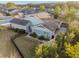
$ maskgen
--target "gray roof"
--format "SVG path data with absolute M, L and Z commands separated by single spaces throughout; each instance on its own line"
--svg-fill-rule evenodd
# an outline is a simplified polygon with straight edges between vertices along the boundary
M 21 25 L 26 26 L 26 25 L 29 21 L 28 20 L 20 19 L 15 19 L 15 18 L 11 20 L 10 23 L 18 24 Z
M 58 20 L 48 20 L 42 25 L 44 26 L 52 31 L 55 31 L 58 27 L 60 25 L 60 21 Z
M 43 22 L 43 21 L 37 17 L 35 16 L 29 15 L 24 18 L 32 23 L 32 25 L 36 25 L 44 23 Z

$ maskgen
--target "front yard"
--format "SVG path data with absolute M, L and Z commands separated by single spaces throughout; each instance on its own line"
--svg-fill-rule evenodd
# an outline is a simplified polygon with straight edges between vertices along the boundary
M 13 58 L 20 57 L 20 56 L 14 45 L 12 43 L 10 39 L 11 39 L 11 36 L 13 36 L 18 33 L 11 31 L 13 30 L 8 30 L 8 29 L 4 27 L 0 27 L 0 57 L 2 57 L 7 58 L 5 57 L 9 58 Z

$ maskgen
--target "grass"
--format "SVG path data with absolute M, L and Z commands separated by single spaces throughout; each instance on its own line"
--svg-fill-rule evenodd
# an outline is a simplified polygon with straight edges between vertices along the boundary
M 8 30 L 8 29 L 4 27 L 0 27 L 1 31 L 0 29 L 0 57 L 2 57 L 7 58 L 5 57 L 9 58 L 12 57 L 10 58 L 14 57 L 12 58 L 19 57 L 20 57 L 19 53 L 18 52 L 12 43 L 10 39 L 12 35 L 13 36 L 16 34 L 18 34 L 10 30 Z
M 0 19 L 0 20 L 4 20 L 2 19 Z
M 26 37 L 24 35 L 22 36 L 21 36 L 18 38 L 14 40 L 14 41 L 16 45 L 19 49 L 25 58 L 29 58 L 34 57 L 34 50 L 37 45 L 41 43 L 40 42 L 35 40 L 34 38 Z

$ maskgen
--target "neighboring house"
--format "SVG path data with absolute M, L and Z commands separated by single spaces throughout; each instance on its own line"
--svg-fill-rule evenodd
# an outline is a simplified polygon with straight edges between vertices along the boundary
M 5 11 L 1 11 L 3 12 L 0 12 L 1 17 L 2 16 L 9 16 L 9 13 Z M 2 14 L 3 15 L 1 15 L 1 14 Z
M 8 12 L 8 8 L 6 7 L 0 6 L 0 12 L 4 15 L 6 15 Z
M 18 10 L 17 9 L 16 7 L 8 7 L 8 11 Z
M 8 8 L 6 7 L 0 6 L 0 10 L 3 11 L 8 11 Z
M 8 16 L 0 16 L 0 19 L 6 20 L 10 20 L 14 17 Z
M 15 18 L 23 18 L 24 16 L 23 12 L 21 12 L 21 11 L 17 9 L 14 9 L 10 11 L 9 14 Z
M 53 12 L 55 10 L 53 8 L 47 7 L 46 7 L 45 11 L 48 12 Z
M 0 16 L 3 16 L 3 13 L 0 12 Z
M 15 18 L 24 18 L 24 14 L 21 12 L 15 12 L 17 13 L 12 16 Z
M 0 21 L 0 26 L 7 26 L 11 23 L 9 22 L 14 18 L 10 16 L 0 16 L 0 19 L 3 19 L 1 20 Z
M 68 24 L 64 22 L 62 22 L 60 26 L 60 31 L 58 32 L 66 32 L 67 30 Z
M 38 8 L 34 8 L 29 10 L 27 9 L 22 9 L 21 12 L 22 12 L 26 15 L 29 14 L 34 14 L 39 12 L 39 9 Z
M 36 16 L 41 19 L 50 19 L 51 17 L 49 13 L 45 12 L 40 12 L 38 13 L 32 14 L 30 15 Z

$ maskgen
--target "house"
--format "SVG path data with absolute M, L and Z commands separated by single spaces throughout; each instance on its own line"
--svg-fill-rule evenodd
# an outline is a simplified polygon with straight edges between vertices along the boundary
M 42 20 L 35 16 L 29 15 L 25 17 L 25 20 L 29 20 L 32 24 L 32 26 L 37 26 L 45 22 L 42 21 Z
M 14 18 L 8 22 L 8 26 L 12 28 L 18 28 L 18 29 L 22 29 L 25 30 L 26 32 L 31 33 L 35 32 L 38 36 L 44 36 L 45 38 L 48 38 L 48 39 L 53 39 L 55 35 L 60 31 L 61 33 L 62 29 L 65 29 L 66 26 L 65 25 L 64 23 L 62 23 L 59 20 L 54 20 L 52 21 L 52 20 L 44 20 L 44 21 L 35 16 L 29 15 L 24 18 Z M 60 30 L 61 29 L 61 31 Z M 7 23 L 6 23 L 7 24 Z M 62 28 L 62 29 L 61 28 Z
M 66 32 L 67 31 L 67 27 L 68 27 L 67 23 L 64 22 L 57 19 L 53 20 L 55 19 L 51 20 L 52 19 L 48 20 L 42 20 L 44 21 L 44 25 L 43 23 L 42 25 L 47 28 L 53 32 L 55 33 L 53 34 L 58 34 L 58 32 Z
M 50 20 L 44 20 L 44 21 L 35 16 L 30 15 L 29 17 L 29 15 L 24 18 L 20 19 L 18 19 L 16 18 L 10 21 L 11 24 L 9 25 L 13 28 L 17 28 L 22 29 L 29 33 L 33 33 L 34 32 L 39 36 L 44 36 L 44 37 L 49 39 L 53 39 L 55 35 L 59 32 L 66 32 L 66 27 L 67 27 L 65 23 L 64 23 L 59 20 L 52 20 L 54 21 Z
M 39 36 L 44 36 L 45 38 L 52 39 L 54 36 L 54 32 L 43 26 L 44 25 L 41 25 L 45 23 L 40 19 L 38 17 L 34 16 L 30 15 L 32 16 L 28 16 L 27 15 L 26 20 L 29 20 L 31 22 L 31 26 L 32 32 L 34 32 Z
M 13 18 L 10 22 L 10 27 L 12 28 L 16 28 L 25 30 L 26 32 L 30 32 L 31 30 L 31 26 L 30 28 L 31 24 L 28 20 L 27 20 L 14 18 L 14 20 Z
M 49 39 L 53 38 L 54 34 L 55 33 L 51 31 L 42 25 L 44 22 L 37 17 L 35 16 L 27 16 L 26 18 L 20 19 L 15 18 L 10 21 L 10 27 L 13 28 L 17 28 L 22 29 L 29 33 L 33 33 L 34 32 L 39 36 L 44 36 L 44 37 Z
M 33 27 L 32 28 L 32 32 L 34 32 L 39 36 L 44 36 L 44 38 L 51 39 L 53 39 L 55 34 L 53 33 L 55 32 L 50 31 L 50 30 L 43 26 L 35 26 Z

